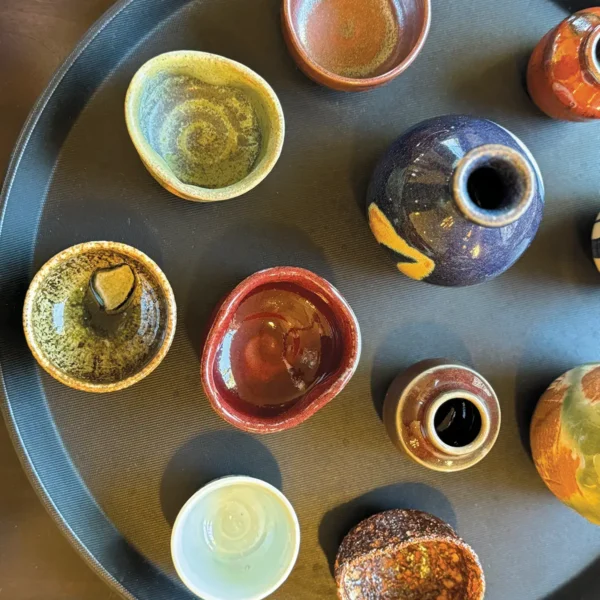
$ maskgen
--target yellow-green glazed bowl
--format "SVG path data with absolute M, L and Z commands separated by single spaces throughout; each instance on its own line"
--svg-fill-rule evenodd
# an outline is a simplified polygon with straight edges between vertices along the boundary
M 209 202 L 230 199 L 248 192 L 260 183 L 274 167 L 281 153 L 285 130 L 283 111 L 275 92 L 265 80 L 246 66 L 221 56 L 197 51 L 175 51 L 159 55 L 145 63 L 137 72 L 130 83 L 125 102 L 125 117 L 130 136 L 147 170 L 165 189 L 182 198 L 194 201 Z
M 158 265 L 142 252 L 123 243 L 99 241 L 75 245 L 59 253 L 42 266 L 32 280 L 25 299 L 23 314 L 23 324 L 27 343 L 40 366 L 61 383 L 78 390 L 90 392 L 110 392 L 127 388 L 150 374 L 162 361 L 171 346 L 176 327 L 176 305 L 172 288 Z

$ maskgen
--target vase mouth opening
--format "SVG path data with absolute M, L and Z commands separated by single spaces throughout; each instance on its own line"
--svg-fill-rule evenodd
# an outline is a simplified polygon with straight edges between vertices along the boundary
M 589 72 L 596 81 L 598 83 L 600 83 L 600 25 L 597 25 L 588 36 L 583 48 L 585 63 Z
M 468 152 L 458 163 L 452 183 L 453 196 L 458 207 L 468 220 L 485 227 L 503 227 L 517 220 L 527 211 L 533 200 L 536 182 L 536 175 L 530 162 L 519 152 L 511 147 L 495 144 L 479 146 Z
M 426 437 L 435 448 L 445 455 L 460 456 L 471 454 L 483 446 L 490 433 L 490 422 L 488 412 L 481 398 L 464 390 L 453 390 L 442 394 L 429 406 L 425 420 Z

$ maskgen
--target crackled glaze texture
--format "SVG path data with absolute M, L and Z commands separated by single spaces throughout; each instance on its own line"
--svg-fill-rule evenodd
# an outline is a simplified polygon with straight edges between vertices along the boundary
M 185 199 L 200 201 L 224 200 L 244 194 L 263 180 L 275 165 L 281 152 L 285 129 L 282 109 L 275 93 L 265 80 L 245 66 L 221 56 L 196 51 L 177 51 L 158 55 L 143 65 L 133 78 L 126 97 L 125 112 L 128 131 L 145 166 L 160 184 L 173 193 Z
M 543 212 L 543 182 L 535 160 L 523 143 L 506 129 L 490 121 L 467 116 L 449 115 L 427 120 L 410 129 L 392 144 L 375 169 L 369 188 L 367 200 L 369 224 L 376 239 L 390 252 L 399 271 L 411 278 L 445 286 L 462 286 L 480 283 L 501 274 L 517 260 L 529 245 L 537 232 Z
M 478 557 L 470 547 L 460 539 L 449 525 L 430 514 L 414 510 L 390 510 L 373 516 L 363 521 L 353 528 L 344 539 L 339 549 L 335 565 L 335 574 L 339 598 L 343 600 L 482 600 L 485 592 L 485 580 Z
M 389 437 L 396 446 L 421 465 L 434 470 L 448 472 L 464 470 L 478 463 L 490 452 L 498 437 L 501 421 L 500 405 L 492 387 L 482 376 L 467 366 L 444 359 L 428 359 L 414 365 L 399 375 L 391 384 L 384 401 L 384 421 Z
M 202 383 L 214 409 L 226 420 L 235 426 L 248 431 L 266 433 L 284 430 L 299 425 L 341 392 L 355 371 L 360 356 L 361 344 L 358 322 L 350 307 L 333 286 L 310 271 L 292 267 L 278 267 L 259 272 L 245 280 L 226 298 L 218 309 L 206 341 L 202 358 Z
M 175 324 L 175 306 L 172 290 L 159 268 L 140 252 L 122 244 L 102 242 L 93 242 L 69 248 L 46 263 L 33 280 L 25 302 L 24 325 L 29 344 L 36 358 L 49 373 L 67 385 L 88 391 L 111 391 L 134 383 L 155 368 L 165 355 L 172 340 Z M 105 298 L 118 297 L 122 305 L 117 309 L 107 310 L 98 300 L 98 294 Z M 124 265 L 130 268 L 133 279 L 122 273 Z M 111 279 L 117 278 L 119 289 L 111 288 Z M 96 280 L 96 290 L 92 284 Z
M 290 52 L 303 72 L 317 82 L 341 91 L 357 91 L 370 89 L 386 83 L 404 71 L 414 60 L 424 44 L 430 25 L 430 0 L 284 0 L 282 17 L 284 34 Z
M 531 448 L 537 470 L 548 487 L 560 500 L 592 522 L 600 526 L 600 362 L 576 367 L 554 381 L 542 396 L 536 408 L 531 425 Z
M 594 7 L 576 13 L 565 20 L 543 37 L 535 49 L 530 59 L 527 76 L 528 89 L 532 99 L 542 111 L 553 118 L 572 121 L 586 121 L 600 118 L 600 7 Z

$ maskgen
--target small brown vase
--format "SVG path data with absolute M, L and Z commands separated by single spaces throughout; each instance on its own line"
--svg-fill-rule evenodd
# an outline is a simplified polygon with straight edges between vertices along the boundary
M 501 418 L 499 402 L 491 385 L 479 374 L 467 366 L 444 359 L 428 359 L 412 366 L 393 381 L 386 395 L 384 406 L 384 421 L 388 434 L 395 445 L 406 452 L 412 459 L 430 469 L 447 472 L 463 470 L 476 464 L 486 456 L 493 446 L 499 433 Z
M 531 443 L 532 453 L 537 470 L 548 487 L 557 498 L 595 524 L 600 525 L 600 363 L 593 363 L 574 368 L 555 380 L 542 396 L 536 408 L 531 425 Z
M 542 38 L 531 56 L 528 68 L 527 83 L 530 96 L 540 109 L 552 118 L 571 121 L 586 121 L 600 118 L 600 6 L 583 10 L 566 19 Z
M 441 598 L 445 600 L 483 600 L 485 591 L 485 580 L 481 565 L 476 554 L 464 541 L 459 538 L 451 527 L 433 515 L 415 510 L 389 510 L 375 515 L 363 521 L 353 528 L 343 540 L 338 552 L 335 567 L 335 577 L 338 588 L 338 595 L 341 600 L 371 600 L 389 598 Z

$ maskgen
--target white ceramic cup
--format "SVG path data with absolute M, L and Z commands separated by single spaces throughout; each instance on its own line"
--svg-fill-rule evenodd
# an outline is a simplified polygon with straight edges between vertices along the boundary
M 204 600 L 262 600 L 279 588 L 288 577 L 297 559 L 300 545 L 300 531 L 298 519 L 292 505 L 279 490 L 262 480 L 243 476 L 232 476 L 216 480 L 197 491 L 184 505 L 175 522 L 171 539 L 171 552 L 175 568 L 183 583 L 195 594 Z

